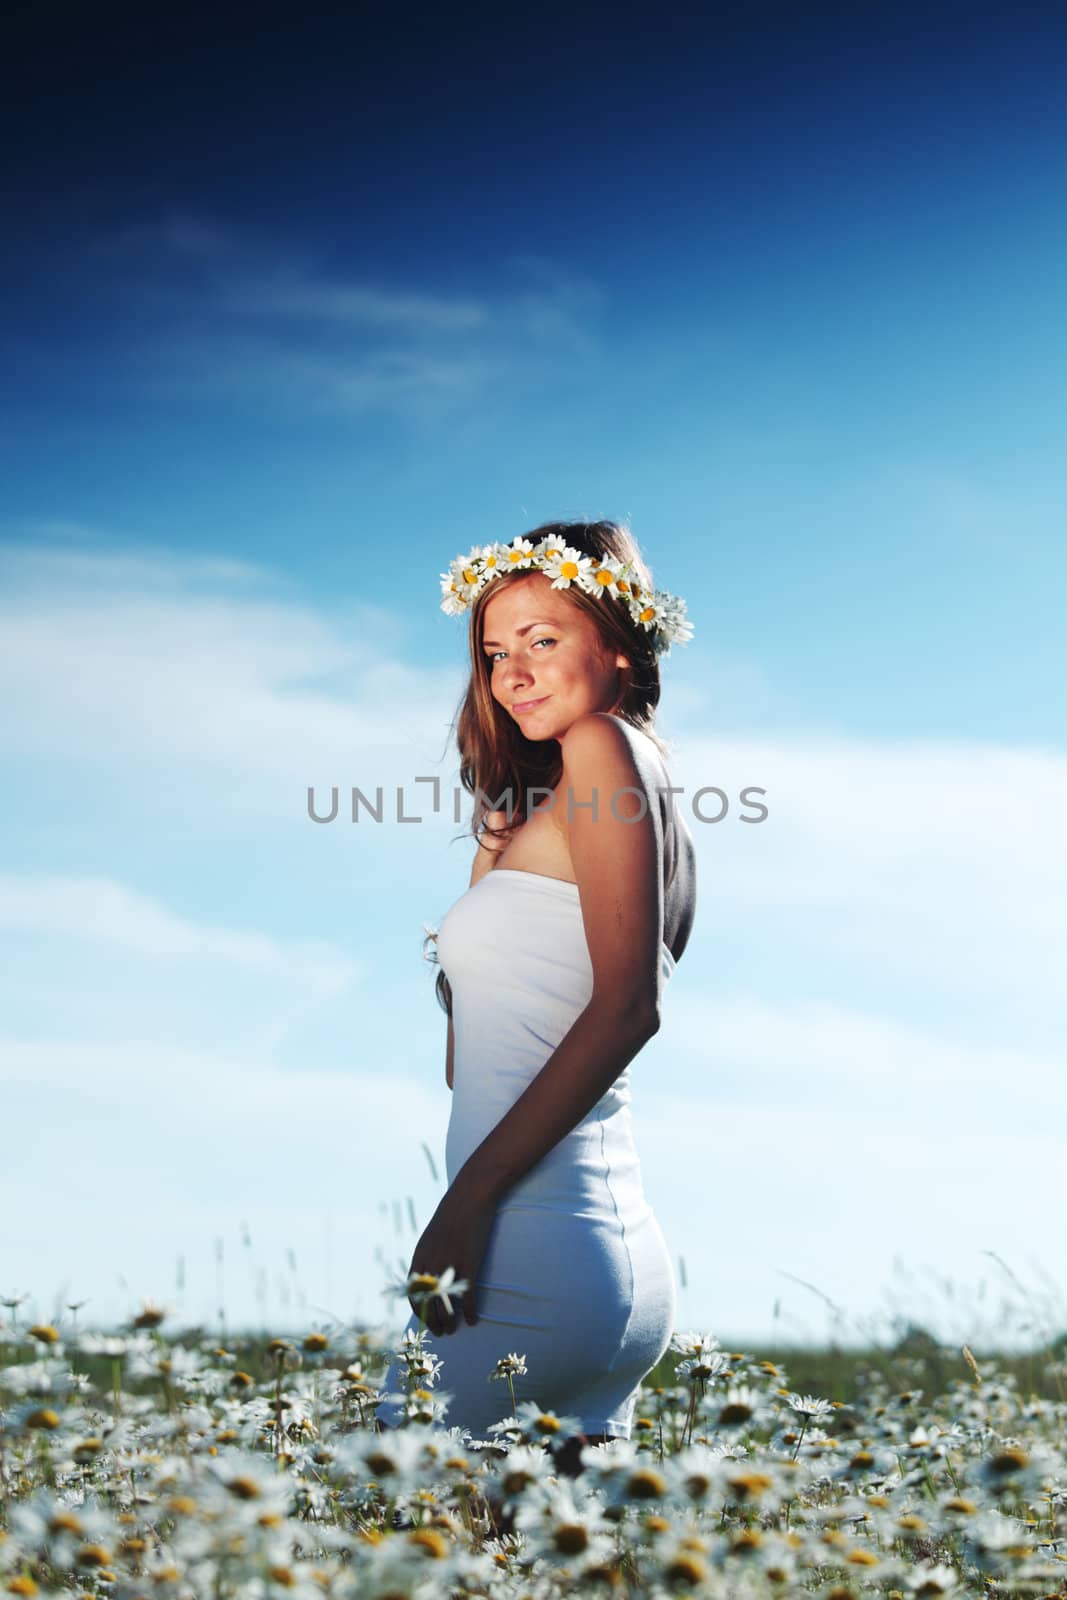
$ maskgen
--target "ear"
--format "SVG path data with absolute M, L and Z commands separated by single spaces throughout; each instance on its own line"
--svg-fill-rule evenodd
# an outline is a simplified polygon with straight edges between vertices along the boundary
M 617 653 L 616 658 L 616 668 L 631 668 L 631 661 L 624 655 L 620 653 Z

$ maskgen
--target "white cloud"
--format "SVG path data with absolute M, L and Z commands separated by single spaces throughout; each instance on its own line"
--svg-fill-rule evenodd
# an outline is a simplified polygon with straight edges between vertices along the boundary
M 41 1308 L 50 1307 L 64 1282 L 74 1298 L 91 1297 L 90 1319 L 123 1315 L 133 1296 L 158 1293 L 171 1302 L 168 1279 L 179 1254 L 189 1266 L 191 1315 L 215 1317 L 219 1304 L 212 1247 L 238 1217 L 251 1222 L 262 1267 L 295 1246 L 316 1305 L 331 1292 L 338 1313 L 400 1324 L 405 1316 L 380 1294 L 386 1275 L 376 1256 L 409 1258 L 417 1237 L 411 1230 L 406 1206 L 411 1195 L 420 1228 L 425 1226 L 444 1188 L 443 1139 L 449 1093 L 440 1079 L 433 1088 L 394 1065 L 388 1076 L 361 1064 L 348 1073 L 282 1071 L 260 1058 L 227 1050 L 183 1049 L 156 1039 L 126 1043 L 0 1038 L 0 1105 L 17 1104 L 20 1136 L 5 1143 L 2 1192 L 8 1211 L 32 1195 L 32 1225 L 10 1230 L 5 1243 L 4 1287 L 32 1293 Z M 227 1277 L 229 1316 L 257 1321 L 258 1305 L 242 1261 Z M 326 1282 L 320 1221 L 330 1212 L 339 1220 L 333 1248 L 334 1282 Z M 435 1183 L 421 1143 L 428 1141 L 440 1178 Z M 118 1271 L 129 1292 L 114 1291 Z
M 668 989 L 665 1023 L 655 1048 L 671 1056 L 671 1086 L 702 1061 L 701 1079 L 710 1105 L 785 1105 L 830 1112 L 851 1101 L 868 1122 L 875 1110 L 879 1124 L 909 1131 L 919 1117 L 961 1129 L 1016 1125 L 1023 1129 L 1067 1118 L 1067 1075 L 1059 1058 L 932 1031 L 889 1014 L 868 1013 L 839 999 L 806 999 L 776 1004 L 736 989 L 712 1000 L 692 991 L 672 995 Z M 637 1069 L 646 1099 L 645 1073 Z
M 302 816 L 308 784 L 383 785 L 388 793 L 438 757 L 459 689 L 439 671 L 408 666 L 395 651 L 409 624 L 379 607 L 354 604 L 330 618 L 294 597 L 234 591 L 194 560 L 186 583 L 176 557 L 129 551 L 102 554 L 98 570 L 85 550 L 69 561 L 54 547 L 0 547 L 0 691 L 10 712 L 0 733 L 0 747 L 11 756 L 60 757 L 124 775 L 146 796 L 164 771 L 196 810 Z
M 391 1151 L 410 1149 L 435 1129 L 443 1129 L 451 1096 L 441 1074 L 433 1089 L 394 1063 L 388 1075 L 357 1064 L 348 1072 L 322 1071 L 310 1063 L 293 1072 L 245 1052 L 178 1047 L 163 1041 L 114 1043 L 100 1040 L 15 1039 L 0 1037 L 0 1084 L 20 1087 L 42 1108 L 63 1102 L 79 1114 L 65 1125 L 73 1138 L 80 1119 L 95 1118 L 105 1127 L 113 1109 L 99 1087 L 105 1081 L 142 1132 L 159 1125 L 162 1112 L 175 1133 L 195 1131 L 221 1148 L 231 1146 L 235 1163 L 259 1164 L 262 1134 L 274 1130 L 281 1150 L 291 1137 L 293 1150 L 314 1146 L 322 1157 L 358 1156 L 365 1169 L 383 1176 L 391 1172 Z M 174 1174 L 186 1171 L 185 1154 L 173 1149 L 168 1162 Z M 29 1147 L 8 1154 L 31 1165 L 37 1155 Z M 263 1188 L 268 1192 L 274 1180 L 264 1173 Z
M 247 1051 L 178 1048 L 166 1042 L 41 1039 L 0 1039 L 0 1103 L 18 1105 L 20 1126 L 37 1132 L 5 1148 L 4 1179 L 10 1195 L 34 1193 L 34 1225 L 11 1233 L 5 1263 L 8 1285 L 31 1290 L 45 1308 L 64 1279 L 94 1295 L 94 1313 L 103 1315 L 118 1266 L 135 1293 L 161 1293 L 160 1268 L 185 1255 L 195 1304 L 214 1313 L 213 1240 L 249 1219 L 259 1262 L 295 1245 L 312 1302 L 348 1313 L 356 1286 L 363 1317 L 398 1320 L 380 1294 L 386 1263 L 409 1257 L 417 1237 L 406 1214 L 409 1195 L 421 1231 L 444 1187 L 444 1133 L 451 1099 L 441 1079 L 360 1059 L 348 1073 L 280 1069 Z M 895 1307 L 975 1342 L 995 1308 L 973 1303 L 973 1282 L 990 1271 L 990 1250 L 1026 1278 L 1026 1260 L 1057 1264 L 1063 1138 L 1038 1120 L 1032 1130 L 938 1125 L 923 1101 L 910 1097 L 912 1127 L 873 1117 L 860 1100 L 813 1081 L 809 1105 L 773 1098 L 760 1105 L 725 1105 L 710 1075 L 695 1094 L 665 1095 L 651 1082 L 641 1086 L 635 1130 L 647 1189 L 675 1263 L 684 1257 L 690 1289 L 680 1294 L 679 1327 L 699 1324 L 721 1334 L 767 1329 L 775 1300 L 783 1301 L 782 1333 L 821 1337 L 828 1318 L 837 1336 L 856 1340 L 889 1289 L 899 1258 L 957 1288 L 932 1298 L 914 1281 L 901 1290 Z M 231 1318 L 256 1316 L 256 1303 L 230 1246 L 227 1302 Z M 336 1217 L 331 1290 L 321 1231 L 328 1214 Z M 978 1052 L 974 1074 L 980 1094 L 985 1072 Z M 1019 1242 L 1020 1205 L 1026 1212 L 1025 1248 Z M 438 1169 L 432 1177 L 424 1140 Z
M 103 876 L 74 876 L 48 874 L 0 875 L 0 929 L 39 935 L 68 936 L 118 945 L 142 958 L 164 963 L 195 960 L 230 965 L 331 995 L 339 993 L 365 974 L 365 966 L 320 941 L 285 945 L 274 939 L 180 917 L 156 899 Z
M 765 949 L 777 963 L 791 950 L 807 984 L 840 993 L 842 983 L 893 989 L 910 982 L 912 1004 L 950 1006 L 960 1027 L 1045 1030 L 1047 1048 L 1064 1041 L 1056 997 L 1067 958 L 1067 854 L 1058 820 L 1067 809 L 1067 757 L 1054 751 L 961 741 L 906 739 L 888 741 L 819 732 L 750 738 L 681 726 L 673 771 L 701 858 L 696 937 L 745 945 L 756 963 Z M 714 825 L 692 821 L 692 796 L 708 783 L 725 789 L 731 806 L 726 820 Z M 742 823 L 739 796 L 746 785 L 762 786 L 770 816 L 759 824 Z M 700 804 L 708 815 L 717 802 L 710 796 Z
M 384 411 L 412 425 L 435 424 L 446 413 L 455 426 L 479 426 L 478 407 L 558 382 L 578 358 L 597 360 L 602 349 L 597 325 L 606 297 L 599 285 L 549 257 L 517 252 L 487 274 L 488 289 L 445 293 L 343 277 L 319 263 L 315 246 L 261 230 L 224 225 L 206 216 L 171 211 L 158 218 L 99 234 L 89 249 L 109 263 L 107 294 L 120 285 L 124 304 L 138 303 L 143 316 L 125 348 L 119 331 L 113 338 L 114 357 L 129 381 L 169 392 L 207 389 L 245 407 L 347 416 Z
M 989 1114 L 985 1125 L 961 1126 L 913 1091 L 889 1115 L 860 1086 L 844 1094 L 809 1078 L 811 1104 L 798 1103 L 793 1094 L 745 1106 L 720 1102 L 710 1075 L 705 1099 L 644 1090 L 634 1118 L 645 1188 L 675 1263 L 684 1257 L 690 1289 L 681 1301 L 680 1325 L 689 1326 L 688 1309 L 716 1333 L 769 1331 L 776 1299 L 787 1308 L 782 1331 L 803 1340 L 833 1335 L 855 1343 L 866 1330 L 883 1338 L 894 1315 L 915 1316 L 947 1337 L 1000 1347 L 1004 1323 L 994 1329 L 994 1306 L 982 1303 L 981 1280 L 990 1276 L 989 1252 L 997 1252 L 1024 1278 L 1030 1261 L 1043 1273 L 1060 1271 L 1064 1138 L 1037 1105 L 1030 1126 L 998 1124 L 994 1096 L 974 1092 Z M 912 1280 L 891 1293 L 902 1262 L 953 1287 L 931 1296 Z M 1053 1285 L 1059 1305 L 1044 1331 L 1047 1338 L 1061 1327 L 1067 1279 Z M 1013 1290 L 1008 1297 L 1016 1327 L 1030 1319 L 1024 1295 Z
M 233 315 L 284 318 L 304 318 L 358 328 L 425 330 L 437 332 L 464 332 L 484 326 L 490 319 L 490 311 L 484 303 L 460 296 L 450 297 L 412 292 L 404 293 L 375 286 L 309 276 L 285 264 L 278 268 L 224 283 L 219 289 L 219 303 Z
M 217 589 L 229 584 L 240 585 L 243 599 L 253 587 L 285 589 L 285 580 L 273 569 L 249 561 L 133 545 L 124 548 L 102 545 L 99 529 L 68 519 L 40 519 L 22 527 L 23 543 L 10 540 L 0 547 L 0 577 L 12 607 L 20 598 L 65 592 L 83 604 L 92 596 L 122 592 L 139 598 L 145 593 L 186 592 L 200 584 Z

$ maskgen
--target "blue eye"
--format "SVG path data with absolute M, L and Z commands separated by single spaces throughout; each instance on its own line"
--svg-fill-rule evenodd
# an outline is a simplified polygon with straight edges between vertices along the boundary
M 544 636 L 534 641 L 534 645 L 545 643 L 553 644 L 559 641 L 550 636 Z M 495 664 L 495 660 L 498 655 L 504 654 L 503 650 L 495 652 L 487 652 L 487 659 L 491 667 Z

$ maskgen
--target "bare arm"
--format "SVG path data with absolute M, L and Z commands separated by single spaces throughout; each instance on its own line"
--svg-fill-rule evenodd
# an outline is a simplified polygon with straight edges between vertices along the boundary
M 574 816 L 566 818 L 571 853 L 594 976 L 592 998 L 533 1081 L 467 1160 L 454 1182 L 476 1201 L 497 1202 L 589 1113 L 659 1026 L 660 950 L 663 935 L 662 842 L 655 797 L 648 793 L 623 732 L 610 717 L 593 712 L 579 719 L 562 739 L 563 771 L 559 792 L 566 807 L 568 788 L 573 791 Z M 648 799 L 643 817 L 639 796 L 620 792 L 631 787 Z M 581 807 L 594 799 L 597 812 Z

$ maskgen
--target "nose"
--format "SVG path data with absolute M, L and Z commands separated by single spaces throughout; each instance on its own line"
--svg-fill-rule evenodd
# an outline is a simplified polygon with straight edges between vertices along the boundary
M 519 658 L 509 657 L 503 665 L 499 675 L 506 693 L 509 699 L 515 699 L 517 690 L 530 687 L 532 683 L 532 678 L 526 665 Z

